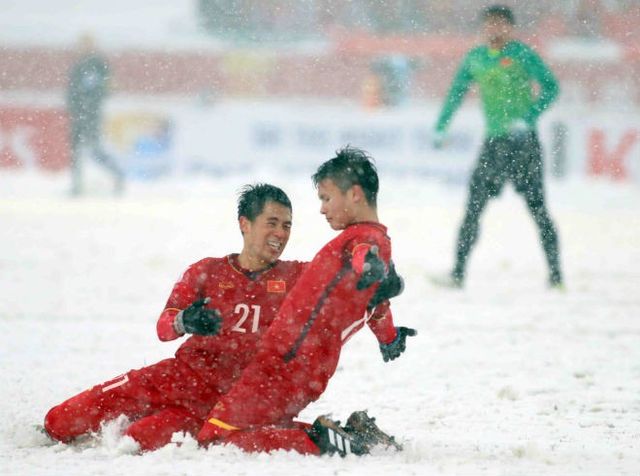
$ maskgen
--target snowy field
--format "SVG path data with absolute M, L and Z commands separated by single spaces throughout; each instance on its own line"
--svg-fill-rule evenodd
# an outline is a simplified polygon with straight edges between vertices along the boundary
M 420 334 L 409 341 L 407 353 L 392 363 L 383 363 L 373 336 L 365 329 L 346 345 L 338 371 L 324 396 L 300 414 L 306 422 L 325 412 L 344 420 L 352 410 L 367 408 L 404 446 L 404 452 L 382 451 L 366 457 L 304 457 L 296 454 L 248 455 L 228 446 L 200 450 L 191 438 L 145 455 L 134 454 L 131 441 L 118 436 L 123 422 L 110 423 L 94 440 L 81 446 L 47 445 L 45 438 L 34 429 L 50 407 L 94 384 L 171 355 L 181 342 L 160 343 L 155 336 L 155 322 L 173 285 L 187 265 L 203 257 L 239 251 L 241 240 L 235 219 L 235 193 L 242 184 L 260 179 L 278 184 L 288 191 L 294 203 L 294 230 L 283 259 L 309 259 L 333 234 L 319 214 L 316 195 L 307 177 L 227 177 L 218 180 L 203 178 L 131 184 L 124 196 L 113 200 L 104 182 L 94 181 L 94 191 L 82 200 L 66 197 L 67 177 L 0 172 L 0 370 L 3 380 L 0 413 L 0 467 L 5 475 L 337 475 L 341 474 L 392 475 L 640 475 L 640 187 L 588 181 L 549 184 L 550 209 L 560 231 L 567 286 L 566 292 L 548 291 L 542 252 L 524 205 L 510 189 L 489 207 L 483 222 L 483 233 L 470 265 L 467 289 L 460 291 L 433 288 L 426 276 L 448 270 L 466 191 L 412 178 L 382 177 L 379 216 L 390 228 L 398 271 L 406 277 L 406 292 L 393 303 L 396 323 L 418 328 Z

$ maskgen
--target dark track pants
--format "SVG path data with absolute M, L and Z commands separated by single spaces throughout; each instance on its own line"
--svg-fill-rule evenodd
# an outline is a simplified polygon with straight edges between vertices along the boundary
M 82 153 L 85 149 L 96 162 L 109 171 L 116 181 L 116 188 L 121 187 L 124 173 L 114 158 L 105 151 L 100 138 L 100 121 L 96 118 L 88 118 L 86 117 L 82 120 L 71 120 L 71 160 L 72 182 L 73 191 L 78 193 L 83 189 L 82 170 Z
M 549 279 L 551 284 L 558 284 L 562 282 L 562 278 L 559 261 L 559 250 L 558 235 L 545 205 L 543 165 L 540 142 L 534 132 L 510 136 L 496 137 L 485 139 L 478 162 L 470 180 L 466 212 L 459 231 L 456 253 L 456 261 L 453 273 L 455 279 L 463 282 L 468 258 L 479 234 L 479 223 L 480 217 L 489 200 L 499 195 L 508 180 L 514 185 L 515 189 L 525 200 L 529 210 L 539 230 L 540 238 L 546 257 L 549 268 Z

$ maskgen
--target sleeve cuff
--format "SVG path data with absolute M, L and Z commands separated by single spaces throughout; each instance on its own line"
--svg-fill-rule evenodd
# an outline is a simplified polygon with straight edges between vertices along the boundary
M 186 333 L 183 321 L 183 311 L 180 311 L 175 317 L 173 325 L 173 327 L 177 334 L 182 335 Z

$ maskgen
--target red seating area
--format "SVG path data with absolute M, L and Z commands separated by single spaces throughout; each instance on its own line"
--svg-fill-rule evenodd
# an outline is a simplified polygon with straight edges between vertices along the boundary
M 411 96 L 421 99 L 437 98 L 444 94 L 460 58 L 476 41 L 475 37 L 467 35 L 393 35 L 381 37 L 361 32 L 347 35 L 343 32 L 335 36 L 328 49 L 322 54 L 293 53 L 286 50 L 231 50 L 220 53 L 208 52 L 131 51 L 107 52 L 112 67 L 114 92 L 138 95 L 157 94 L 186 95 L 212 94 L 219 97 L 315 97 L 359 99 L 372 62 L 384 54 L 399 53 L 412 58 L 415 64 L 410 92 Z M 3 47 L 0 51 L 0 62 L 3 66 L 3 73 L 0 77 L 0 89 L 4 91 L 29 91 L 63 94 L 67 72 L 73 60 L 73 51 L 64 49 L 26 48 Z M 596 102 L 609 81 L 618 84 L 636 84 L 640 73 L 640 43 L 632 41 L 638 30 L 628 30 L 628 21 L 620 18 L 609 18 L 609 22 L 617 27 L 611 31 L 625 40 L 620 42 L 624 52 L 622 60 L 616 63 L 603 65 L 596 62 L 578 61 L 551 64 L 561 80 L 568 84 L 579 83 L 583 88 L 592 92 L 588 99 Z M 553 39 L 530 31 L 524 39 L 538 48 L 544 56 Z M 640 105 L 640 90 L 632 93 L 636 103 Z M 546 25 L 550 29 L 561 27 Z

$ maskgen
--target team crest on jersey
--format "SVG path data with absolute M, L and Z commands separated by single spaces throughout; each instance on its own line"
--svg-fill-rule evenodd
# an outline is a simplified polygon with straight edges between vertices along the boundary
M 219 282 L 219 285 L 218 285 L 220 289 L 231 289 L 235 287 L 233 283 L 231 282 Z
M 282 280 L 268 280 L 267 283 L 267 292 L 272 293 L 285 293 L 286 291 L 286 282 Z

